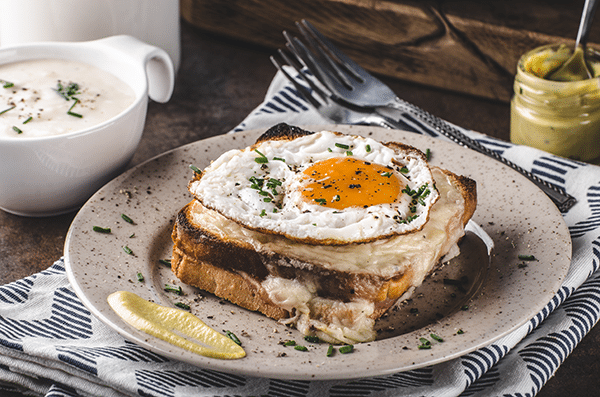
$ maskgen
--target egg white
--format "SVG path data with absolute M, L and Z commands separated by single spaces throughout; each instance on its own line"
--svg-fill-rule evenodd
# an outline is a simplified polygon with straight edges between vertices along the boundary
M 380 238 L 420 230 L 427 221 L 430 208 L 438 197 L 433 177 L 423 154 L 414 150 L 395 150 L 370 138 L 341 134 L 329 131 L 322 131 L 290 140 L 266 141 L 241 150 L 232 150 L 223 154 L 202 172 L 202 177 L 189 184 L 190 192 L 205 206 L 246 227 L 270 233 L 283 235 L 291 239 L 328 244 L 342 244 L 371 241 Z M 427 189 L 428 193 L 416 206 L 409 194 L 401 192 L 394 203 L 360 207 L 350 207 L 339 210 L 308 201 L 302 195 L 304 180 L 302 172 L 316 162 L 330 158 L 351 156 L 364 161 L 385 166 L 391 166 L 396 170 L 403 168 L 408 170 L 400 176 L 411 190 Z

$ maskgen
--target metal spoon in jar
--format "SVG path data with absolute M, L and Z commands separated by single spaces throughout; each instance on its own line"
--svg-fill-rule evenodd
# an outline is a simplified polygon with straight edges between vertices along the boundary
M 556 70 L 544 78 L 557 81 L 576 81 L 588 79 L 594 77 L 587 65 L 585 59 L 585 49 L 592 20 L 594 16 L 597 4 L 597 0 L 585 0 L 584 6 L 577 36 L 574 52 L 568 60 Z

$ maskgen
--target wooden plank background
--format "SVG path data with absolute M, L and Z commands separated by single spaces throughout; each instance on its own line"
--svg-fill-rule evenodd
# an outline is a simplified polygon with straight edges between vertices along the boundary
M 358 0 L 180 0 L 182 17 L 197 28 L 274 49 L 284 47 L 283 29 L 297 35 L 294 22 L 304 18 L 308 20 L 358 63 L 373 72 L 417 83 L 500 101 L 510 101 L 516 64 L 521 54 L 540 45 L 558 42 L 574 43 L 584 1 L 501 0 L 483 1 L 460 0 L 456 1 Z M 591 44 L 600 42 L 600 26 L 592 31 L 589 40 Z

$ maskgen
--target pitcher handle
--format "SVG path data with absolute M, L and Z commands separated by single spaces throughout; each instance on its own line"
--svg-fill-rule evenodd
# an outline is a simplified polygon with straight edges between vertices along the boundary
M 173 63 L 168 53 L 160 48 L 146 43 L 134 37 L 126 35 L 118 35 L 101 39 L 94 41 L 101 46 L 106 46 L 120 50 L 126 55 L 138 59 L 145 67 L 148 86 L 148 96 L 153 100 L 160 103 L 166 103 L 170 98 L 174 88 L 175 73 Z

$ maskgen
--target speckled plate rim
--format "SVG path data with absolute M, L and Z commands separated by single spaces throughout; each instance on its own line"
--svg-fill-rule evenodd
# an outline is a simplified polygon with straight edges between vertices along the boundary
M 308 352 L 300 352 L 281 346 L 282 338 L 300 340 L 297 332 L 261 315 L 210 298 L 200 301 L 214 312 L 201 312 L 198 316 L 219 331 L 226 328 L 243 332 L 243 342 L 248 356 L 239 360 L 218 360 L 195 355 L 132 328 L 123 322 L 108 306 L 105 298 L 112 292 L 123 289 L 168 306 L 173 306 L 173 297 L 163 291 L 162 284 L 171 272 L 157 265 L 157 257 L 168 255 L 170 231 L 177 211 L 191 199 L 186 187 L 191 175 L 189 164 L 203 167 L 226 150 L 248 146 L 265 130 L 256 130 L 218 136 L 189 144 L 162 154 L 124 173 L 100 189 L 80 210 L 69 229 L 65 244 L 65 261 L 68 278 L 78 296 L 93 315 L 127 339 L 161 355 L 201 367 L 234 374 L 283 379 L 347 379 L 388 374 L 420 368 L 450 360 L 487 345 L 521 326 L 543 309 L 559 289 L 569 269 L 571 260 L 571 239 L 560 212 L 544 193 L 518 173 L 496 161 L 452 143 L 407 132 L 374 127 L 337 125 L 304 127 L 316 131 L 326 129 L 371 137 L 383 141 L 401 141 L 432 153 L 431 163 L 474 179 L 478 185 L 478 206 L 473 219 L 494 241 L 495 249 L 487 274 L 477 294 L 470 299 L 468 310 L 460 310 L 419 330 L 387 339 L 356 345 L 353 354 L 325 356 L 326 346 L 311 346 Z M 428 337 L 432 332 L 445 338 L 428 350 L 417 349 L 420 337 Z M 523 267 L 519 265 L 518 254 L 534 255 L 538 260 Z M 108 235 L 91 231 L 92 225 L 109 226 L 114 230 Z M 124 222 L 119 216 L 124 212 L 136 221 L 133 225 Z M 139 270 L 148 278 L 142 283 L 134 281 Z M 123 252 L 124 244 L 133 249 L 133 256 Z M 185 293 L 192 296 L 195 290 L 183 285 Z

